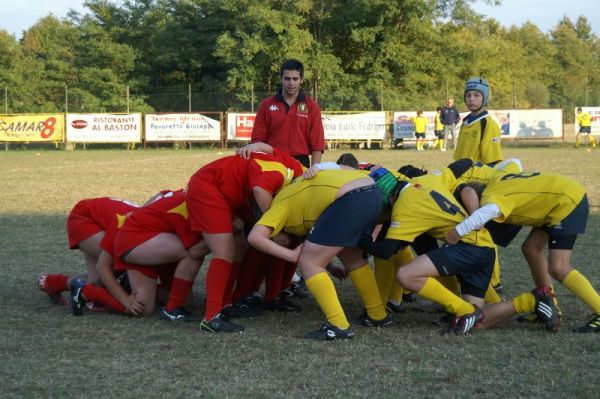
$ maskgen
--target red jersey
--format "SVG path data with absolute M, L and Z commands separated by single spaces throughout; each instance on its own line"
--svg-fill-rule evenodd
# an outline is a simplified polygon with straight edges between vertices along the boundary
M 119 256 L 140 244 L 147 241 L 160 233 L 171 233 L 177 235 L 186 249 L 199 242 L 197 235 L 191 231 L 188 221 L 188 215 L 186 201 L 186 194 L 184 190 L 178 190 L 176 191 L 163 191 L 163 196 L 150 204 L 140 208 L 132 213 L 127 219 L 117 235 L 115 245 L 115 253 Z
M 106 231 L 112 223 L 116 222 L 117 218 L 139 208 L 139 206 L 130 202 L 118 199 L 106 197 L 87 199 L 78 202 L 70 213 L 67 219 L 67 231 L 70 249 L 74 249 L 78 248 L 78 243 L 101 231 Z
M 116 237 L 119 231 L 123 226 L 127 217 L 126 215 L 118 215 L 115 219 L 105 231 L 105 235 L 100 243 L 100 248 L 106 252 L 114 258 L 115 258 L 115 245 Z
M 189 181 L 186 199 L 189 212 L 189 221 L 191 228 L 194 232 L 215 234 L 232 232 L 232 219 L 241 213 L 243 208 L 248 206 L 248 201 L 252 194 L 252 187 L 260 187 L 273 194 L 286 184 L 290 183 L 293 178 L 301 175 L 303 171 L 302 165 L 286 153 L 274 150 L 273 154 L 254 152 L 248 161 L 236 155 L 222 158 L 203 167 L 194 174 Z
M 259 107 L 256 117 L 251 138 L 252 142 L 265 142 L 273 147 L 289 153 L 293 156 L 302 155 L 311 155 L 312 151 L 324 151 L 325 145 L 321 112 L 318 104 L 307 96 L 301 91 L 296 102 L 287 109 L 280 90 L 277 94 L 262 101 Z

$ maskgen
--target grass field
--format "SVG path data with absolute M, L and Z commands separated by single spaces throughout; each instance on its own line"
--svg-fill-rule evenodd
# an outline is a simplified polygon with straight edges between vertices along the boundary
M 338 397 L 465 397 L 539 397 L 598 398 L 600 335 L 574 335 L 570 329 L 583 323 L 591 312 L 560 285 L 557 289 L 565 317 L 562 330 L 555 335 L 511 321 L 489 331 L 478 331 L 466 337 L 446 337 L 430 322 L 440 317 L 417 303 L 404 314 L 393 315 L 395 325 L 383 330 L 355 327 L 356 338 L 348 341 L 323 343 L 301 339 L 302 334 L 319 326 L 324 319 L 312 297 L 301 301 L 302 314 L 269 314 L 243 322 L 247 331 L 236 335 L 200 333 L 197 325 L 174 325 L 159 320 L 157 315 L 141 319 L 112 314 L 87 313 L 76 319 L 67 308 L 50 304 L 34 283 L 40 272 L 81 272 L 85 266 L 79 252 L 67 250 L 65 220 L 70 208 L 80 199 L 101 196 L 113 196 L 141 202 L 160 189 L 184 187 L 192 173 L 207 162 L 232 151 L 182 150 L 119 151 L 115 150 L 73 151 L 31 151 L 0 152 L 0 296 L 2 307 L 0 326 L 0 397 L 114 397 L 315 398 Z M 600 151 L 576 150 L 572 148 L 512 148 L 505 148 L 505 157 L 520 157 L 526 169 L 558 172 L 574 178 L 586 186 L 592 207 L 587 233 L 578 238 L 572 262 L 600 289 L 600 273 L 597 248 L 600 235 Z M 408 163 L 433 169 L 452 161 L 449 153 L 405 151 L 354 151 L 359 159 L 394 167 Z M 506 295 L 510 297 L 533 288 L 525 262 L 520 255 L 519 245 L 523 232 L 516 242 L 500 254 Z M 360 313 L 360 302 L 349 281 L 335 283 L 347 315 Z M 193 290 L 198 298 L 204 297 L 203 271 Z M 324 160 L 335 160 L 342 151 L 327 151 Z M 194 312 L 204 312 L 199 303 Z

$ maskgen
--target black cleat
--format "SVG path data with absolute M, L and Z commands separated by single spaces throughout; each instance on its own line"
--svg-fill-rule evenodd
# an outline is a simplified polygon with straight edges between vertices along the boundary
M 450 326 L 452 323 L 455 317 L 452 313 L 445 312 L 445 314 L 438 319 L 431 322 L 435 325 L 438 326 Z
M 405 302 L 397 303 L 391 301 L 388 301 L 386 305 L 386 309 L 388 313 L 402 313 L 406 311 L 406 305 L 403 303 Z
M 250 306 L 243 301 L 245 300 L 241 300 L 233 303 L 224 307 L 221 312 L 225 317 L 232 318 L 251 318 L 259 316 L 264 313 L 264 309 L 259 306 Z
M 200 324 L 200 329 L 204 331 L 213 332 L 215 333 L 220 332 L 234 333 L 237 332 L 242 332 L 246 329 L 243 326 L 230 322 L 226 317 L 220 314 L 215 315 L 210 321 L 202 320 Z
M 82 294 L 82 290 L 85 285 L 85 281 L 81 279 L 72 279 L 69 284 L 70 292 L 71 308 L 73 315 L 77 316 L 81 316 L 83 313 L 83 309 L 86 303 L 86 301 Z
M 383 319 L 379 320 L 375 320 L 369 317 L 366 311 L 365 312 L 351 320 L 353 324 L 361 325 L 368 327 L 382 327 L 384 328 L 392 325 L 393 321 L 388 313 Z
M 327 324 L 323 324 L 320 329 L 309 333 L 305 334 L 304 338 L 323 341 L 328 341 L 344 339 L 350 339 L 354 337 L 354 332 L 349 328 L 343 330 L 337 327 Z
M 195 322 L 199 319 L 186 309 L 184 307 L 180 307 L 168 312 L 165 307 L 161 309 L 160 319 L 168 321 L 173 321 L 173 322 L 177 321 L 186 322 Z
M 415 293 L 411 292 L 402 295 L 402 302 L 405 303 L 409 303 L 416 302 L 417 298 L 417 296 Z
M 586 324 L 580 327 L 573 329 L 573 332 L 578 333 L 589 333 L 600 332 L 600 314 L 593 314 L 590 318 Z
M 531 291 L 536 300 L 535 311 L 538 322 L 542 323 L 547 331 L 556 332 L 560 329 L 560 318 L 553 299 L 553 295 L 549 286 L 541 286 Z
M 285 296 L 280 294 L 278 298 L 264 304 L 264 309 L 271 311 L 288 312 L 302 312 L 302 307 L 285 298 Z
M 472 313 L 464 315 L 459 317 L 455 317 L 452 321 L 449 331 L 450 334 L 459 335 L 465 335 L 469 333 L 479 322 L 483 320 L 484 315 L 482 310 L 478 306 L 474 305 L 475 311 Z

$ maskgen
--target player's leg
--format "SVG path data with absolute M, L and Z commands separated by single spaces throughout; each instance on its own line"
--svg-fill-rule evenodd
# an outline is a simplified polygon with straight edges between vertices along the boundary
M 575 330 L 577 332 L 600 332 L 600 296 L 597 291 L 586 277 L 570 265 L 571 256 L 572 250 L 566 249 L 551 249 L 549 251 L 549 269 L 551 274 L 576 296 L 584 302 L 592 310 L 594 314 L 585 326 L 580 327 Z
M 552 286 L 552 279 L 548 271 L 548 263 L 545 256 L 545 249 L 548 244 L 548 240 L 549 236 L 547 232 L 539 228 L 533 227 L 528 236 L 521 246 L 521 251 L 529 266 L 534 282 L 537 287 L 542 286 Z
M 391 318 L 388 316 L 378 288 L 374 273 L 370 266 L 362 256 L 362 250 L 359 248 L 345 248 L 338 255 L 345 267 L 351 280 L 357 291 L 363 303 L 366 314 L 361 315 L 359 318 L 360 323 L 367 326 L 378 326 L 385 327 L 392 324 Z

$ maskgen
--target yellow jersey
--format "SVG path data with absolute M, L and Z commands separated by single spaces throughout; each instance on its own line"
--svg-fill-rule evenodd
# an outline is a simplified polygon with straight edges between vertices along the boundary
M 427 122 L 427 118 L 420 116 L 416 116 L 412 118 L 412 120 L 415 125 L 415 133 L 425 133 L 426 131 Z
M 501 132 L 500 128 L 496 121 L 490 117 L 486 110 L 479 116 L 472 120 L 467 116 L 460 128 L 456 148 L 454 155 L 455 160 L 468 158 L 476 162 L 481 162 L 485 164 L 496 162 L 502 160 L 502 153 L 500 140 Z
M 468 213 L 444 185 L 440 177 L 423 179 L 418 182 L 413 179 L 411 183 L 402 190 L 392 209 L 391 223 L 386 238 L 408 242 L 413 242 L 417 236 L 426 233 L 437 239 L 443 240 L 447 232 L 451 230 L 468 216 Z M 488 231 L 484 228 L 478 231 L 473 231 L 461 238 L 462 242 L 480 246 L 493 248 L 494 244 Z
M 500 177 L 491 182 L 483 191 L 480 206 L 492 203 L 497 205 L 502 215 L 493 220 L 516 225 L 533 226 L 553 226 L 557 224 L 570 214 L 581 201 L 586 193 L 584 187 L 574 180 L 557 174 L 532 172 L 532 173 L 508 174 Z
M 435 121 L 434 128 L 435 131 L 439 131 L 444 130 L 444 126 L 442 122 L 441 121 L 441 117 L 439 112 L 438 112 L 435 117 Z
M 265 212 L 256 224 L 267 226 L 273 228 L 272 237 L 282 231 L 298 236 L 303 237 L 307 235 L 315 224 L 322 212 L 335 201 L 339 189 L 348 182 L 369 177 L 365 171 L 340 169 L 342 170 L 329 170 L 319 171 L 315 178 L 311 179 L 298 178 L 290 184 L 277 193 L 273 200 L 270 209 Z
M 582 112 L 577 115 L 577 124 L 581 127 L 586 127 L 591 126 L 591 123 L 592 119 L 590 114 L 585 112 Z

